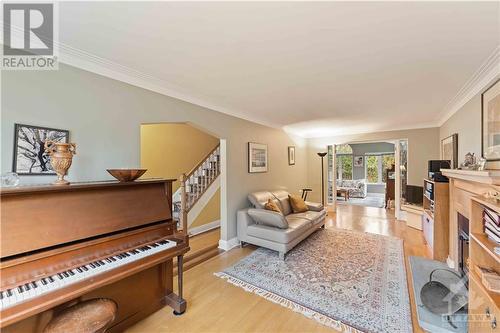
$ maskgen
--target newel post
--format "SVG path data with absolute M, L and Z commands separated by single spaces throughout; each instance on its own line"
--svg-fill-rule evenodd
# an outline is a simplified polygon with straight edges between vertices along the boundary
M 187 228 L 188 230 L 188 223 L 187 218 L 188 214 L 187 207 L 187 199 L 186 184 L 187 178 L 186 174 L 182 173 L 180 177 L 181 187 L 181 205 L 179 217 L 180 219 L 180 223 L 182 226 L 182 232 L 185 237 L 188 233 Z

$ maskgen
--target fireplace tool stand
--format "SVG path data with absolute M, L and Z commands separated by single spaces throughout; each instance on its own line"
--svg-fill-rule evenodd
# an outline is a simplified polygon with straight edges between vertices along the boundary
M 456 329 L 457 327 L 452 321 L 452 316 L 462 309 L 467 306 L 468 300 L 467 291 L 465 285 L 467 284 L 461 279 L 464 278 L 454 271 L 451 270 L 438 268 L 432 271 L 429 276 L 429 281 L 422 288 L 420 292 L 420 297 L 423 304 L 430 312 L 438 315 L 445 316 L 451 326 Z M 456 283 L 452 283 L 448 286 L 446 286 L 441 282 L 433 280 L 434 273 L 438 271 L 447 272 L 457 278 Z

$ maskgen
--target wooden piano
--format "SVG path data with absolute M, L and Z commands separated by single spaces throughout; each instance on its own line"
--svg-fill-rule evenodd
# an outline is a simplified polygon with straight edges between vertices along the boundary
M 184 313 L 187 304 L 182 298 L 182 257 L 189 249 L 188 238 L 185 234 L 179 233 L 172 218 L 172 180 L 153 179 L 123 183 L 112 181 L 106 182 L 76 183 L 66 186 L 44 186 L 3 188 L 0 193 L 1 199 L 0 326 L 3 332 L 41 332 L 53 316 L 68 307 L 85 300 L 102 297 L 114 300 L 118 304 L 117 316 L 108 331 L 117 333 L 166 305 L 171 306 L 176 314 Z M 173 257 L 178 257 L 178 296 L 173 291 Z

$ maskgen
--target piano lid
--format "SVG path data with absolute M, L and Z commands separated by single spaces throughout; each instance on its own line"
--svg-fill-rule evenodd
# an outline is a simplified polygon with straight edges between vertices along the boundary
M 14 188 L 5 188 L 1 190 L 1 237 L 0 254 L 1 258 L 19 254 L 111 233 L 131 228 L 162 221 L 168 221 L 172 219 L 172 194 L 171 187 L 172 179 L 152 179 L 129 182 L 108 181 L 100 182 L 75 183 L 65 186 L 48 185 L 30 186 L 21 186 Z

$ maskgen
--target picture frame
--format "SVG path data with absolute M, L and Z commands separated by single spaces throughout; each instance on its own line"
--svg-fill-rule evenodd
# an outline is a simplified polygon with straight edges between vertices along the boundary
M 51 140 L 55 142 L 69 142 L 69 130 L 51 128 L 31 125 L 21 124 L 16 123 L 14 126 L 14 137 L 13 158 L 12 171 L 20 175 L 57 175 L 50 164 L 50 159 L 49 155 L 45 153 L 44 145 L 46 140 Z
M 455 133 L 441 140 L 441 159 L 444 160 L 449 160 L 451 161 L 450 166 L 453 170 L 454 169 L 458 168 L 458 135 L 459 134 Z
M 295 165 L 295 146 L 288 146 L 288 164 L 291 165 Z
M 489 162 L 496 161 L 500 161 L 500 80 L 498 80 L 494 83 L 481 94 L 481 153 L 483 158 Z
M 248 142 L 248 173 L 262 173 L 268 171 L 268 148 L 267 144 L 256 143 L 252 142 Z
M 364 165 L 364 156 L 356 156 L 354 157 L 353 166 L 356 167 L 363 167 Z

